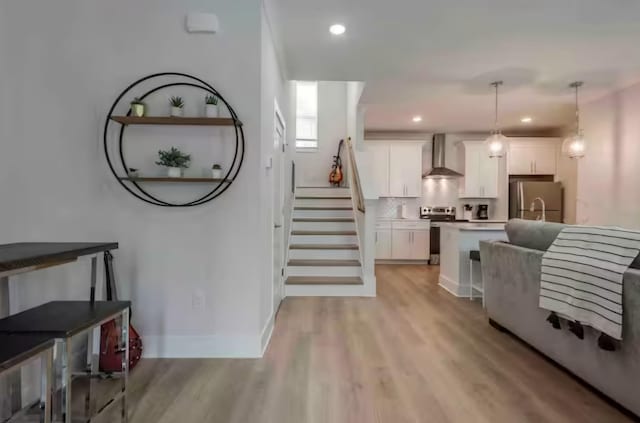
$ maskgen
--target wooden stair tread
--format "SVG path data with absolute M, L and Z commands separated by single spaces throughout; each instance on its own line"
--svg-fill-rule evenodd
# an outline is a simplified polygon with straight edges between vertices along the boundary
M 294 217 L 293 222 L 323 222 L 321 223 L 328 222 L 344 222 L 348 223 L 356 221 L 352 218 L 341 218 L 337 217 L 335 218 L 295 218 Z
M 329 259 L 293 259 L 288 261 L 288 266 L 293 266 L 297 267 L 302 266 L 310 266 L 333 267 L 358 267 L 362 264 L 357 260 L 353 260 Z
M 313 276 L 289 276 L 286 281 L 286 285 L 361 285 L 364 283 L 360 277 L 347 277 Z
M 335 211 L 342 211 L 353 210 L 353 208 L 351 207 L 329 206 L 322 207 L 318 206 L 298 206 L 293 208 L 295 209 L 293 210 L 314 210 Z
M 306 230 L 294 230 L 291 234 L 295 236 L 302 236 L 325 235 L 336 235 L 353 236 L 357 235 L 356 231 L 328 231 Z
M 292 244 L 289 249 L 298 250 L 357 250 L 359 249 L 358 245 L 354 244 Z

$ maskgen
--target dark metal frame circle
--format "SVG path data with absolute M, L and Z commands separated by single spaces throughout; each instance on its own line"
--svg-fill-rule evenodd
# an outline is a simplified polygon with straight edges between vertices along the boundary
M 146 76 L 129 85 L 125 90 L 121 92 L 112 105 L 106 117 L 103 135 L 103 145 L 108 166 L 118 182 L 130 193 L 137 198 L 150 204 L 165 207 L 192 207 L 208 203 L 218 197 L 229 188 L 237 176 L 242 166 L 245 152 L 245 139 L 242 124 L 233 108 L 215 88 L 201 79 L 184 73 L 164 72 Z M 139 192 L 137 192 L 125 183 L 119 176 L 109 152 L 108 143 L 109 126 L 113 123 L 112 118 L 114 111 L 126 95 L 141 84 L 150 80 L 164 77 L 175 77 L 180 78 L 189 82 L 173 82 L 160 85 L 138 96 L 141 100 L 158 91 L 169 87 L 180 86 L 187 86 L 201 89 L 217 97 L 224 103 L 234 123 L 234 127 L 236 142 L 234 155 L 232 163 L 224 177 L 213 190 L 197 199 L 186 203 L 170 203 L 156 197 L 147 192 L 135 181 L 130 181 Z M 124 135 L 127 125 L 121 124 L 119 133 L 118 148 L 118 155 L 124 172 L 128 173 L 128 168 L 123 151 Z M 126 115 L 131 116 L 131 107 Z

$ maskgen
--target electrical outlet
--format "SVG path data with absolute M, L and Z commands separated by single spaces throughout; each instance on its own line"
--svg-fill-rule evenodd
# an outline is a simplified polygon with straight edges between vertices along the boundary
M 195 311 L 200 311 L 204 310 L 205 306 L 205 294 L 201 290 L 197 290 L 193 292 L 192 297 L 192 309 Z

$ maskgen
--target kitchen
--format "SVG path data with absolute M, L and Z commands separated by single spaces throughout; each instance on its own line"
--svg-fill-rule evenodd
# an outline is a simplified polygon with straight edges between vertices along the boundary
M 384 134 L 368 133 L 365 144 L 375 163 L 375 177 L 380 196 L 376 229 L 376 263 L 407 263 L 440 265 L 440 285 L 456 296 L 476 296 L 470 285 L 469 251 L 476 250 L 480 239 L 505 239 L 504 225 L 510 217 L 555 221 L 569 221 L 573 218 L 562 211 L 567 194 L 562 185 L 572 186 L 570 163 L 560 155 L 561 139 L 548 137 L 511 137 L 505 157 L 490 159 L 484 141 L 486 134 L 426 134 L 416 139 L 389 137 Z M 475 266 L 474 276 L 479 275 L 479 266 Z

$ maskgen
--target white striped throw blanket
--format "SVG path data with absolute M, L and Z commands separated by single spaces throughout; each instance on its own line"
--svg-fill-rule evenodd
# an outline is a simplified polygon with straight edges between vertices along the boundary
M 640 232 L 614 227 L 570 226 L 564 228 L 544 255 L 542 259 L 539 306 L 567 318 L 595 328 L 617 340 L 622 340 L 623 307 L 622 302 L 624 273 L 640 251 Z

